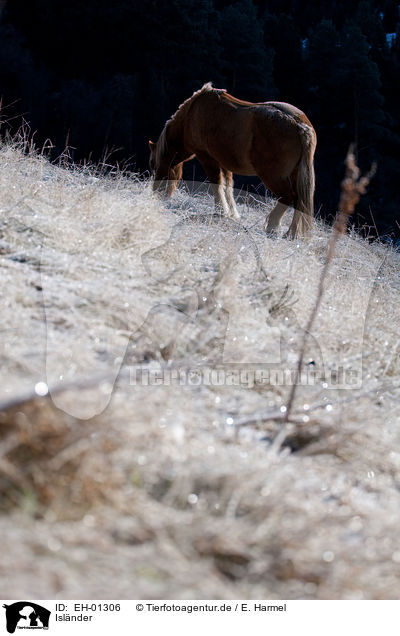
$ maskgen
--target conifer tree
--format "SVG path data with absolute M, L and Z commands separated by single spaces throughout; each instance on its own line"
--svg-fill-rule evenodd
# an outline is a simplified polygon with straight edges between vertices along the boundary
M 242 98 L 257 101 L 266 101 L 275 97 L 276 93 L 272 72 L 273 66 L 273 53 L 271 49 L 265 47 L 262 24 L 258 19 L 256 9 L 252 0 L 245 0 L 228 6 L 221 11 L 219 23 L 219 31 L 221 39 L 222 49 L 221 67 L 227 81 L 227 89 Z

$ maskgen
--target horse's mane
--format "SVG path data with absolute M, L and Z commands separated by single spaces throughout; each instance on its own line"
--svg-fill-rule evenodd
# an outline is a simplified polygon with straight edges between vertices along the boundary
M 256 105 L 260 105 L 263 103 L 256 103 L 243 100 L 242 100 L 231 95 L 225 91 L 222 91 L 225 93 L 223 97 L 225 100 L 240 106 L 252 107 Z
M 157 166 L 167 149 L 167 129 L 172 122 L 177 122 L 184 117 L 189 107 L 198 96 L 204 93 L 212 91 L 220 93 L 226 93 L 226 89 L 215 89 L 210 81 L 202 86 L 202 88 L 194 92 L 192 96 L 187 99 L 180 105 L 175 113 L 166 122 L 158 140 L 155 153 L 155 159 Z

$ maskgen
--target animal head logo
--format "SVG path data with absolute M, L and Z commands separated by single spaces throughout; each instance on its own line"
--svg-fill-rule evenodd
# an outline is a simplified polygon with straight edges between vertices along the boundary
M 15 632 L 16 628 L 29 629 L 48 629 L 49 621 L 51 612 L 45 608 L 37 604 L 30 601 L 21 601 L 8 605 L 4 604 L 3 606 L 6 611 L 6 623 L 7 631 L 12 634 Z

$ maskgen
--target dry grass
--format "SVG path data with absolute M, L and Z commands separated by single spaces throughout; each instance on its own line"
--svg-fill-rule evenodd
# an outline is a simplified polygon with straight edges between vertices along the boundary
M 318 223 L 309 243 L 266 238 L 262 231 L 264 209 L 256 202 L 240 205 L 244 227 L 212 218 L 210 197 L 179 191 L 167 205 L 154 198 L 148 185 L 122 175 L 102 177 L 85 170 L 54 167 L 43 158 L 9 143 L 0 150 L 0 278 L 3 291 L 0 413 L 0 490 L 2 550 L 0 596 L 9 598 L 399 598 L 400 544 L 398 537 L 400 501 L 400 363 L 399 254 L 380 244 L 369 245 L 355 235 L 341 236 L 327 276 L 324 293 L 304 355 L 304 368 L 329 371 L 339 366 L 359 370 L 361 382 L 353 388 L 335 389 L 330 381 L 297 388 L 289 425 L 282 427 L 290 387 L 264 383 L 253 386 L 133 386 L 129 381 L 129 366 L 140 365 L 152 369 L 191 369 L 202 363 L 214 368 L 230 362 L 253 368 L 264 361 L 295 370 L 307 320 L 313 307 L 326 254 L 328 230 Z M 51 396 L 39 397 L 33 388 L 40 381 L 49 383 Z

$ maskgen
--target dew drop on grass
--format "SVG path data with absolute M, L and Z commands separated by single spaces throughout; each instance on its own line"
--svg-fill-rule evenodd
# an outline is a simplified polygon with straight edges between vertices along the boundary
M 41 381 L 41 382 L 36 383 L 34 389 L 35 393 L 39 396 L 44 396 L 48 394 L 49 390 L 48 386 L 45 382 Z

